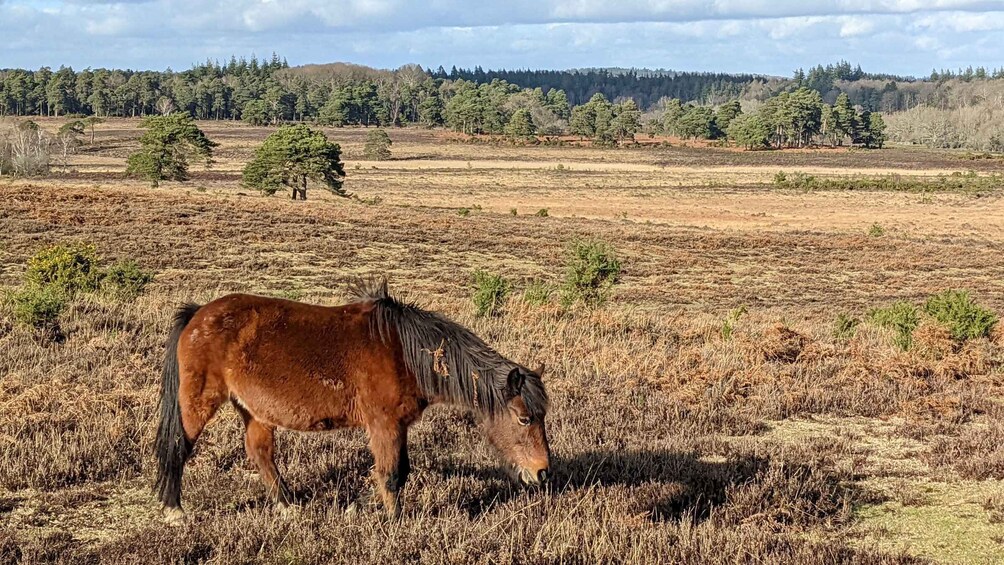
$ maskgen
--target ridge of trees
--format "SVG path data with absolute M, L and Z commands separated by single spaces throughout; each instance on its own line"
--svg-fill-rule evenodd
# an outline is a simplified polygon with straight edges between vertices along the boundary
M 642 111 L 652 108 L 665 98 L 714 105 L 730 100 L 759 101 L 802 86 L 816 91 L 831 105 L 842 92 L 848 95 L 852 104 L 869 111 L 896 112 L 923 105 L 945 108 L 954 103 L 955 84 L 1004 79 L 1004 69 L 973 68 L 935 71 L 926 79 L 865 72 L 847 62 L 796 70 L 790 79 L 743 74 L 654 71 L 634 69 L 527 70 L 439 69 L 433 71 L 411 64 L 392 71 L 342 63 L 291 68 L 285 60 L 275 55 L 269 60 L 234 58 L 223 64 L 211 60 L 180 72 L 107 69 L 0 69 L 0 115 L 29 116 L 111 116 L 134 117 L 185 111 L 197 119 L 240 119 L 259 124 L 313 120 L 329 124 L 388 125 L 410 123 L 438 125 L 444 121 L 445 101 L 468 82 L 479 86 L 499 82 L 542 93 L 561 92 L 569 106 L 585 105 L 597 92 L 613 103 L 630 97 Z

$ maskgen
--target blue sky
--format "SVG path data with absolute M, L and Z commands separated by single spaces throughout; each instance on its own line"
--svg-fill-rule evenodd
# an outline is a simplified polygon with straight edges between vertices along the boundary
M 345 61 L 392 69 L 405 63 L 492 68 L 563 68 L 601 66 L 642 67 L 790 75 L 793 69 L 846 59 L 872 72 L 925 75 L 934 67 L 1004 66 L 1004 0 L 554 0 L 471 1 L 467 0 L 227 0 L 136 0 L 117 2 L 101 0 L 0 0 L 0 67 L 91 66 L 155 69 L 186 68 L 195 61 L 277 53 L 293 64 Z

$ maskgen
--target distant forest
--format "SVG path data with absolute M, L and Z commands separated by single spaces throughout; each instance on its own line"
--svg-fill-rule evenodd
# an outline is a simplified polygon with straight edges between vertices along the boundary
M 689 107 L 698 123 L 727 105 L 752 114 L 782 95 L 808 91 L 818 96 L 811 104 L 821 109 L 852 106 L 858 114 L 910 115 L 911 120 L 889 120 L 890 139 L 948 147 L 994 148 L 1000 146 L 1004 133 L 996 128 L 1004 103 L 1004 69 L 936 70 L 923 79 L 865 72 L 847 62 L 796 70 L 791 77 L 624 69 L 535 70 L 427 69 L 413 64 L 389 71 L 342 63 L 293 67 L 275 55 L 265 60 L 232 57 L 227 63 L 210 61 L 182 71 L 141 71 L 114 69 L 0 69 L 0 116 L 141 116 L 184 111 L 199 119 L 243 120 L 255 125 L 304 120 L 326 125 L 418 125 L 449 128 L 466 133 L 502 134 L 509 130 L 551 136 L 592 130 L 597 138 L 607 129 L 606 103 L 610 102 L 614 120 L 621 108 L 625 117 L 610 127 L 622 139 L 625 122 L 637 121 L 652 134 L 662 133 L 654 124 L 667 124 L 666 111 Z M 780 135 L 799 144 L 816 143 L 827 127 L 825 112 L 818 133 Z M 599 131 L 572 120 L 598 110 Z M 801 94 L 784 99 L 790 102 L 809 99 Z
M 553 89 L 563 90 L 572 105 L 584 104 L 597 92 L 612 100 L 631 97 L 640 108 L 649 108 L 662 98 L 676 98 L 686 101 L 696 101 L 711 97 L 738 98 L 744 91 L 747 85 L 761 78 L 751 74 L 695 73 L 668 73 L 655 75 L 637 70 L 617 71 L 600 69 L 594 70 L 561 71 L 549 70 L 493 70 L 485 71 L 478 67 L 472 70 L 452 68 L 448 73 L 442 67 L 431 73 L 432 78 L 454 80 L 461 79 L 485 84 L 497 79 L 526 88 L 540 88 L 546 92 Z

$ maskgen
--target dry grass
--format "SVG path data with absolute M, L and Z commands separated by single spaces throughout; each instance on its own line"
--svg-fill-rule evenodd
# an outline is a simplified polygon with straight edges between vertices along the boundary
M 1004 239 L 997 200 L 940 195 L 934 203 L 890 194 L 781 194 L 756 188 L 756 167 L 893 169 L 950 167 L 951 155 L 921 151 L 745 153 L 678 147 L 663 149 L 524 148 L 447 144 L 425 131 L 392 131 L 395 161 L 355 170 L 365 131 L 342 129 L 350 190 L 385 201 L 371 206 L 312 194 L 305 204 L 241 193 L 234 171 L 266 129 L 213 123 L 210 136 L 223 142 L 218 168 L 155 191 L 120 177 L 121 161 L 136 137 L 133 121 L 102 123 L 98 147 L 77 157 L 77 172 L 57 180 L 0 182 L 0 288 L 18 284 L 26 258 L 52 242 L 91 241 L 108 260 L 132 258 L 157 275 L 136 302 L 81 296 L 59 322 L 66 340 L 55 344 L 16 324 L 0 309 L 0 562 L 529 563 L 598 562 L 744 563 L 984 563 L 1001 554 L 1002 402 L 1003 334 L 957 347 L 935 326 L 920 326 L 911 352 L 896 350 L 888 334 L 865 323 L 846 341 L 831 335 L 836 314 L 861 315 L 900 298 L 916 302 L 944 288 L 969 288 L 984 305 L 1004 312 Z M 509 484 L 466 415 L 448 408 L 433 408 L 411 433 L 413 477 L 405 490 L 405 518 L 392 524 L 377 512 L 348 515 L 343 510 L 363 491 L 370 460 L 362 433 L 279 434 L 279 463 L 303 503 L 294 516 L 273 513 L 244 453 L 239 418 L 227 408 L 208 429 L 186 474 L 185 498 L 197 521 L 181 528 L 164 527 L 151 493 L 153 424 L 162 344 L 174 305 L 185 300 L 205 301 L 233 290 L 338 304 L 350 277 L 386 272 L 397 292 L 468 324 L 507 355 L 530 365 L 544 361 L 554 406 L 548 422 L 557 476 L 549 491 L 526 492 Z M 518 298 L 529 281 L 558 282 L 566 243 L 587 234 L 615 245 L 624 261 L 623 282 L 604 309 L 563 312 L 553 304 L 530 306 Z M 517 286 L 501 318 L 475 318 L 468 293 L 470 273 L 479 268 L 503 274 Z M 721 206 L 755 206 L 802 220 L 767 226 L 760 216 L 722 214 Z M 632 197 L 649 204 L 652 225 L 610 217 Z M 604 220 L 569 217 L 589 198 L 608 209 Z M 876 222 L 893 229 L 881 238 L 868 238 L 866 227 Z M 510 216 L 515 205 L 523 214 L 547 206 L 553 217 Z M 466 164 L 422 170 L 419 163 L 436 160 Z M 461 204 L 486 208 L 461 218 L 452 208 Z M 749 312 L 732 320 L 727 338 L 722 325 L 740 305 Z M 530 165 L 501 169 L 494 163 L 519 160 Z

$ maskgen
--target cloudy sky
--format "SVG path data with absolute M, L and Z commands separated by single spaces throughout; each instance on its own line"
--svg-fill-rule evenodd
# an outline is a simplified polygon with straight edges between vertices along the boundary
M 861 64 L 867 71 L 925 75 L 932 69 L 982 65 L 995 68 L 1004 65 L 1004 0 L 427 0 L 124 0 L 0 0 L 0 68 L 71 65 L 155 69 L 186 68 L 195 61 L 277 53 L 296 64 L 344 61 L 389 68 L 411 63 L 434 66 L 549 68 L 612 66 L 726 71 L 789 75 L 794 68 L 844 60 Z

